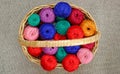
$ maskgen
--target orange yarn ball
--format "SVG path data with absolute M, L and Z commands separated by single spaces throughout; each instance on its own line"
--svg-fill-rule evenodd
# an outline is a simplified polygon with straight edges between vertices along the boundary
M 40 63 L 43 68 L 44 69 L 48 71 L 50 71 L 54 69 L 55 69 L 55 68 L 57 65 L 57 61 L 55 57 L 56 56 L 48 55 L 43 55 L 41 59 L 41 62 Z
M 90 20 L 84 20 L 80 25 L 80 26 L 82 29 L 84 33 L 84 36 L 90 36 L 94 35 L 96 31 L 96 27 L 94 22 Z
M 63 59 L 62 64 L 65 70 L 69 71 L 70 72 L 74 71 L 74 70 L 78 69 L 80 62 L 76 55 L 70 54 L 69 54 Z

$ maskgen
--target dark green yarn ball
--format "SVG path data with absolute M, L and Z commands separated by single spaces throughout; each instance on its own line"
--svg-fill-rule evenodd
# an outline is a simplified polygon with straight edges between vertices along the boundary
M 59 21 L 65 20 L 65 18 L 57 17 L 56 18 L 57 23 Z
M 62 61 L 67 54 L 64 49 L 63 47 L 59 47 L 57 52 L 55 56 L 56 56 L 58 62 L 62 62 Z
M 57 22 L 55 26 L 56 29 L 59 34 L 64 35 L 65 35 L 67 31 L 70 26 L 70 23 L 67 21 L 66 20 L 62 20 L 62 21 Z
M 40 22 L 40 16 L 37 14 L 35 13 L 33 14 L 28 17 L 28 24 L 31 26 L 38 26 Z

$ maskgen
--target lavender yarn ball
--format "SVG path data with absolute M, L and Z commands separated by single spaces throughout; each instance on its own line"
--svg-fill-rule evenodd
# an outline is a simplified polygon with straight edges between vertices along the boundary
M 52 8 L 43 8 L 40 12 L 39 14 L 42 22 L 46 23 L 50 23 L 54 22 L 55 19 L 55 15 Z
M 58 49 L 57 47 L 45 47 L 44 49 L 43 47 L 43 52 L 46 54 L 52 55 L 56 54 L 56 53 Z

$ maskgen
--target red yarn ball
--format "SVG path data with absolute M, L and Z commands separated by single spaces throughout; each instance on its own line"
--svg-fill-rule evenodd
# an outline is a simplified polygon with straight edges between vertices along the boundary
M 48 71 L 52 71 L 51 70 L 55 69 L 55 68 L 57 65 L 57 61 L 55 57 L 56 56 L 47 55 L 43 55 L 41 59 L 41 63 L 40 61 L 42 67 L 44 67 L 42 68 Z
M 70 39 L 78 39 L 83 38 L 84 34 L 84 33 L 81 27 L 76 25 L 73 26 L 72 26 L 68 29 L 67 33 L 67 37 Z
M 70 54 L 69 54 L 63 59 L 62 64 L 65 70 L 69 71 L 70 72 L 74 71 L 74 70 L 78 69 L 80 62 L 76 55 Z
M 58 34 L 57 32 L 54 37 L 54 40 L 65 40 L 66 38 L 66 36 Z
M 84 18 L 84 14 L 78 9 L 74 8 L 72 8 L 72 11 L 69 17 L 68 16 L 68 21 L 73 25 L 78 25 L 82 22 Z
M 42 49 L 39 47 L 28 47 L 27 50 L 28 48 L 28 53 L 33 56 L 35 57 L 39 57 L 42 52 Z

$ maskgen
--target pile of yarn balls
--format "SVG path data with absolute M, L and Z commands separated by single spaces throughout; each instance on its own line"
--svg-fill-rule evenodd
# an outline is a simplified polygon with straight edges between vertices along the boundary
M 75 39 L 79 39 L 87 37 L 89 37 L 95 34 L 96 30 L 95 24 L 92 20 L 88 19 L 82 11 L 76 8 L 72 8 L 68 3 L 64 2 L 59 2 L 53 7 L 55 8 L 48 7 L 40 9 L 40 11 L 36 13 L 31 14 L 28 18 L 27 23 L 26 25 L 23 33 L 24 39 L 31 41 L 42 40 L 60 40 Z M 60 63 L 62 64 L 64 69 L 70 72 L 77 70 L 80 64 L 88 64 L 93 59 L 93 55 L 92 50 L 94 48 L 95 44 L 95 42 L 93 43 L 89 43 L 91 44 L 73 46 L 59 47 L 27 47 L 28 51 L 29 54 L 34 57 L 40 59 L 40 63 L 43 69 L 50 71 L 56 68 L 57 64 Z

